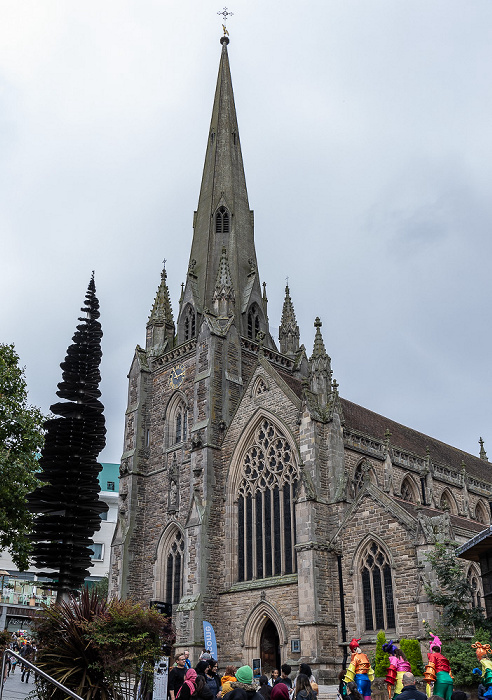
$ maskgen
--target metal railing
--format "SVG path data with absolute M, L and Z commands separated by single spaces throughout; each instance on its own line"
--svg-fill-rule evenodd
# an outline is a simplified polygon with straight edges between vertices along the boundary
M 9 649 L 7 649 L 3 652 L 0 685 L 0 700 L 2 700 L 5 681 L 5 670 L 6 660 L 8 656 L 15 657 L 22 665 L 27 667 L 46 680 L 54 685 L 75 700 L 84 700 L 81 697 L 65 686 L 50 676 L 32 663 L 23 658 L 20 654 Z

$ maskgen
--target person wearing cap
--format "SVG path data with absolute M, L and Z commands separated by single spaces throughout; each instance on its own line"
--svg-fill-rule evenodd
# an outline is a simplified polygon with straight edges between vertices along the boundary
M 262 696 L 258 692 L 257 686 L 253 681 L 253 669 L 249 666 L 242 666 L 235 671 L 236 681 L 231 683 L 232 690 L 227 694 L 227 700 L 264 700 Z
M 363 653 L 359 645 L 360 639 L 353 638 L 349 644 L 349 647 L 352 653 L 351 660 L 344 679 L 345 684 L 355 680 L 359 692 L 363 696 L 364 700 L 368 700 L 371 696 L 371 683 L 374 679 L 374 671 L 371 666 L 367 655 Z

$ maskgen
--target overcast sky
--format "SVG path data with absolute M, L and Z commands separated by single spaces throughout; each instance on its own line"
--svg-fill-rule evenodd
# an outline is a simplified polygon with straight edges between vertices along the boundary
M 311 355 L 316 315 L 322 317 L 324 341 L 343 397 L 477 455 L 480 434 L 492 459 L 491 351 L 492 145 L 492 0 L 235 0 L 231 8 L 229 53 L 251 209 L 255 211 L 255 233 L 260 276 L 267 284 L 270 324 L 276 339 L 287 275 L 303 342 Z M 61 377 L 60 364 L 70 343 L 91 273 L 94 268 L 103 329 L 102 388 L 108 434 L 102 461 L 120 461 L 128 372 L 136 343 L 145 344 L 145 326 L 166 257 L 174 313 L 186 273 L 220 53 L 221 3 L 208 0 L 21 0 L 0 0 L 0 200 L 1 264 L 0 342 L 14 342 L 26 370 L 30 401 L 47 412 Z

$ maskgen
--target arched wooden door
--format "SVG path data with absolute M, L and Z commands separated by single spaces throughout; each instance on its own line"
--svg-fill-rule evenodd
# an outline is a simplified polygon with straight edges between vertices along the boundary
M 280 642 L 278 633 L 274 623 L 268 617 L 267 619 L 261 633 L 260 644 L 260 653 L 262 668 L 262 673 L 268 676 L 274 668 L 280 669 Z

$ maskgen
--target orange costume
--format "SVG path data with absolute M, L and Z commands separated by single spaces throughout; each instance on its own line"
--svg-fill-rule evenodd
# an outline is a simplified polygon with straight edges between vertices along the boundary
M 358 644 L 360 640 L 353 638 L 349 645 L 352 652 L 351 661 L 346 673 L 344 680 L 345 684 L 354 680 L 363 698 L 368 699 L 371 695 L 371 683 L 374 679 L 374 672 L 371 666 L 367 655 L 362 652 Z

